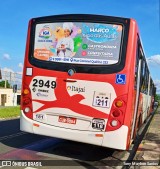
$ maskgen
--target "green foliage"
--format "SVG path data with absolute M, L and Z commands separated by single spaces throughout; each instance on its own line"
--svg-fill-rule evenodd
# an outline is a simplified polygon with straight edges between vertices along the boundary
M 158 100 L 158 95 L 156 93 L 155 98 L 155 100 Z
M 0 81 L 0 87 L 5 87 L 5 81 Z M 7 79 L 6 83 L 6 87 L 8 88 L 12 87 L 11 86 L 8 81 Z
M 160 94 L 156 94 L 155 97 L 156 102 L 157 101 L 160 100 Z
M 8 118 L 20 116 L 20 106 L 14 106 L 12 107 L 1 107 L 0 110 L 0 118 Z

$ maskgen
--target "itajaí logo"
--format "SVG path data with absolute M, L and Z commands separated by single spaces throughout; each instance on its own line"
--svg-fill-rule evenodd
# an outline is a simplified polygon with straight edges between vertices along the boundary
M 50 38 L 52 34 L 51 31 L 51 30 L 48 25 L 46 25 L 40 30 L 39 35 L 39 37 L 46 39 Z

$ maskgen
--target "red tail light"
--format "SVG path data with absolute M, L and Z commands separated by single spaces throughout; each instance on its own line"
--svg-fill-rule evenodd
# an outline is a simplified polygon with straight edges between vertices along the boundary
M 111 131 L 115 130 L 119 128 L 123 125 L 124 118 L 126 109 L 127 97 L 127 95 L 122 95 L 124 96 L 120 96 L 116 98 L 113 102 L 110 114 L 108 120 L 106 128 L 106 131 Z
M 31 103 L 31 100 L 28 98 L 24 98 L 23 103 L 23 105 L 27 105 Z
M 113 117 L 118 117 L 123 113 L 121 111 L 117 109 L 118 110 L 114 110 L 112 113 Z

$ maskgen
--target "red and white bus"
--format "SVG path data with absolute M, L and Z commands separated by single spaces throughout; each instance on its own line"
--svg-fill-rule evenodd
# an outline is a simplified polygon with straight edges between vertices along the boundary
M 71 140 L 107 147 L 124 150 L 128 149 L 138 130 L 152 110 L 153 97 L 154 93 L 154 84 L 150 75 L 142 46 L 136 21 L 128 18 L 113 17 L 96 15 L 75 14 L 69 15 L 62 15 L 42 17 L 31 19 L 29 24 L 24 65 L 22 89 L 20 126 L 22 131 Z

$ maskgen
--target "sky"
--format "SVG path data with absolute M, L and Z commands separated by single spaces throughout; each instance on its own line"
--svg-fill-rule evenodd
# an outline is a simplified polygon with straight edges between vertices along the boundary
M 150 70 L 151 75 L 157 88 L 157 93 L 160 93 L 160 0 L 100 0 L 44 0 L 1 0 L 0 7 L 0 68 L 3 70 L 19 73 L 22 72 L 25 50 L 26 41 L 28 25 L 28 21 L 32 18 L 44 16 L 56 15 L 61 14 L 97 14 L 102 15 L 124 17 L 129 18 L 133 18 L 137 21 L 139 28 L 142 41 L 145 53 L 148 63 Z

